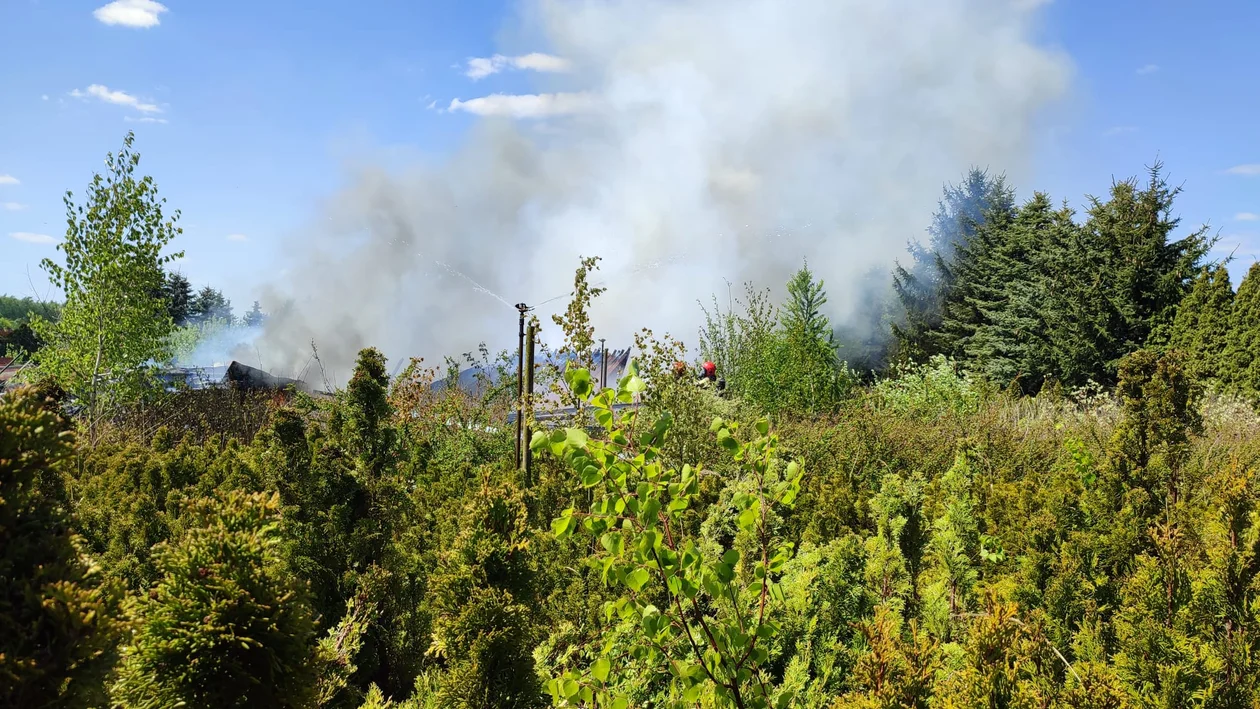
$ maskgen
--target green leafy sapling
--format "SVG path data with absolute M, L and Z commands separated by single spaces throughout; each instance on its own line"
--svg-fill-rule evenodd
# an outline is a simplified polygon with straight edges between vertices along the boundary
M 598 551 L 589 559 L 606 583 L 624 588 L 624 594 L 604 607 L 606 619 L 633 628 L 637 641 L 628 651 L 608 640 L 586 672 L 569 671 L 547 685 L 557 706 L 625 708 L 630 700 L 621 688 L 639 668 L 661 678 L 666 686 L 662 707 L 694 706 L 704 696 L 708 706 L 746 708 L 786 707 L 792 700 L 791 692 L 775 691 L 765 669 L 771 644 L 779 629 L 767 614 L 768 605 L 784 599 L 777 579 L 793 553 L 793 545 L 777 538 L 770 521 L 776 508 L 791 507 L 799 493 L 802 468 L 795 462 L 784 463 L 776 455 L 778 439 L 763 419 L 743 441 L 737 424 L 715 418 L 710 429 L 720 447 L 736 461 L 750 491 L 733 497 L 740 532 L 753 539 L 758 558 L 743 558 L 738 550 L 703 548 L 687 521 L 694 513 L 701 472 L 697 467 L 667 468 L 660 451 L 673 423 L 668 411 L 652 422 L 641 421 L 633 408 L 614 412 L 615 403 L 630 403 L 647 387 L 634 364 L 618 384 L 594 395 L 588 371 L 572 367 L 564 375 L 573 393 L 588 400 L 602 434 L 595 438 L 579 427 L 536 432 L 531 441 L 533 451 L 548 452 L 569 464 L 590 494 L 589 510 L 566 509 L 551 525 L 558 538 L 580 533 L 598 541 Z

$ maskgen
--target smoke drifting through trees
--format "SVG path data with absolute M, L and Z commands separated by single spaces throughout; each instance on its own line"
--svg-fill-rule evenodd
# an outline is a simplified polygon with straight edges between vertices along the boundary
M 1022 0 L 683 0 L 531 0 L 522 5 L 516 34 L 526 51 L 546 51 L 569 60 L 572 72 L 538 76 L 538 92 L 583 97 L 553 103 L 569 113 L 518 121 L 509 116 L 478 117 L 464 145 L 442 164 L 394 172 L 375 166 L 360 167 L 296 246 L 288 282 L 276 283 L 261 305 L 273 314 L 257 347 L 278 369 L 300 370 L 309 360 L 312 339 L 329 369 L 347 373 L 359 347 L 375 343 L 391 356 L 435 356 L 470 349 L 483 339 L 497 345 L 516 317 L 509 307 L 450 272 L 457 271 L 510 302 L 537 303 L 566 290 L 579 255 L 600 255 L 609 294 L 596 302 L 592 321 L 609 338 L 625 337 L 642 325 L 691 338 L 701 316 L 696 301 L 725 290 L 727 281 L 779 287 L 804 258 L 828 285 L 832 323 L 844 325 L 860 305 L 870 268 L 890 269 L 909 239 L 923 235 L 945 181 L 957 179 L 973 163 L 1020 175 L 1036 113 L 1064 92 L 1070 74 L 1066 59 L 1032 40 L 1037 4 Z M 495 88 L 470 82 L 466 100 Z M 497 101 L 491 106 L 510 113 L 513 101 Z M 543 309 L 563 310 L 563 298 Z

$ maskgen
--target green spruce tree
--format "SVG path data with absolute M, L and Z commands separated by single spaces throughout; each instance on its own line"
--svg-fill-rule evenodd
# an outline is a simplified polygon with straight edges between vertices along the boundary
M 188 279 L 178 272 L 172 272 L 167 275 L 163 290 L 163 296 L 167 305 L 167 310 L 173 322 L 178 328 L 187 324 L 192 313 L 193 299 L 192 287 Z
M 911 264 L 907 267 L 899 264 L 894 269 L 893 287 L 902 312 L 892 326 L 899 358 L 922 361 L 936 354 L 953 354 L 954 338 L 944 335 L 943 328 L 948 303 L 958 297 L 953 290 L 966 286 L 966 249 L 991 215 L 1009 214 L 1013 209 L 1014 194 L 1002 175 L 991 176 L 983 170 L 972 169 L 960 185 L 946 185 L 928 233 L 927 245 L 917 241 L 910 243 Z

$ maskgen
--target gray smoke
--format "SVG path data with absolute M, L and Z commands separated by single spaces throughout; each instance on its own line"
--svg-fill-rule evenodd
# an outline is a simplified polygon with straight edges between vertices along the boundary
M 956 179 L 971 165 L 989 166 L 1017 177 L 1024 169 L 1036 116 L 1067 89 L 1070 71 L 1066 58 L 1034 41 L 1037 3 L 1026 0 L 526 0 L 511 34 L 522 52 L 541 51 L 563 58 L 571 72 L 537 75 L 539 94 L 530 97 L 482 96 L 484 84 L 473 84 L 449 109 L 482 115 L 462 146 L 445 162 L 401 171 L 360 166 L 292 250 L 288 281 L 277 283 L 263 304 L 275 312 L 256 348 L 279 370 L 298 371 L 309 361 L 312 338 L 337 381 L 346 379 L 358 348 L 375 344 L 393 358 L 416 355 L 431 360 L 487 342 L 493 347 L 515 347 L 515 302 L 539 303 L 569 290 L 579 255 L 602 256 L 600 275 L 609 289 L 592 311 L 598 333 L 620 348 L 642 326 L 692 339 L 701 314 L 695 302 L 745 280 L 777 288 L 804 259 L 826 281 L 835 320 L 842 322 L 862 296 L 857 277 L 872 267 L 888 267 L 926 227 L 944 181 Z M 539 307 L 542 318 L 565 308 L 566 297 Z

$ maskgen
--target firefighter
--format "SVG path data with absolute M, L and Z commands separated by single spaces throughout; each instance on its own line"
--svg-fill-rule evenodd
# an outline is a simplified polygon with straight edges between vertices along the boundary
M 723 396 L 726 385 L 725 378 L 717 378 L 716 365 L 711 361 L 707 361 L 703 364 L 699 379 L 702 386 L 709 387 L 713 387 L 718 395 Z
M 700 376 L 701 379 L 709 383 L 715 383 L 717 379 L 716 374 L 716 365 L 711 361 L 706 361 L 702 366 L 702 370 Z

